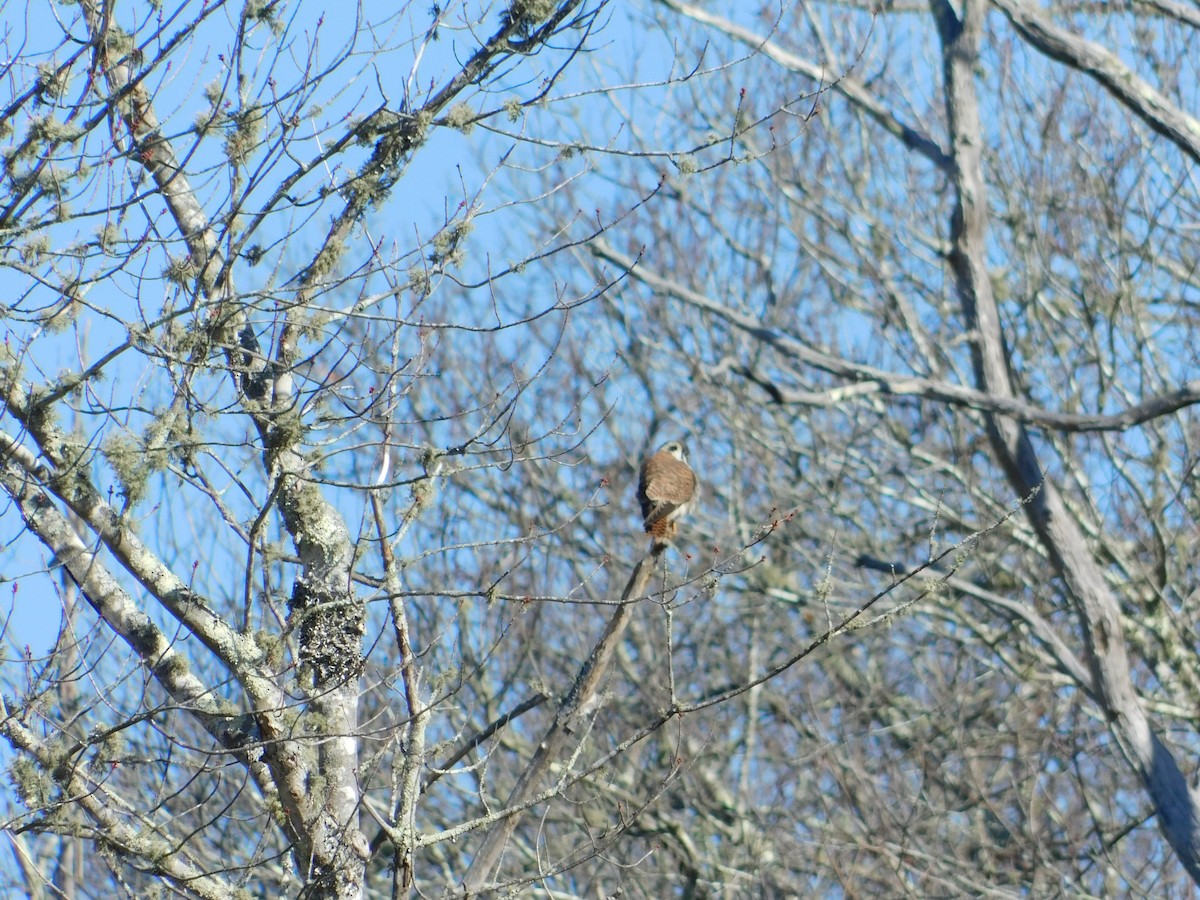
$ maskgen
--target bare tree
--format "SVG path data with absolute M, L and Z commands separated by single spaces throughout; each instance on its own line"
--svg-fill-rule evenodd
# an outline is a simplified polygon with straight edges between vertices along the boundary
M 1186 892 L 1197 879 L 1196 680 L 1195 462 L 1197 126 L 1194 110 L 1196 15 L 1181 4 L 1056 4 L 1052 10 L 1024 2 L 892 4 L 877 13 L 851 3 L 722 10 L 710 5 L 664 0 L 645 6 L 646 26 L 667 32 L 699 71 L 660 118 L 635 120 L 643 145 L 695 148 L 654 162 L 667 175 L 656 201 L 589 246 L 588 278 L 624 279 L 604 302 L 652 420 L 688 423 L 712 471 L 705 542 L 737 548 L 774 517 L 781 525 L 721 583 L 726 616 L 693 607 L 675 617 L 676 629 L 715 629 L 696 677 L 754 678 L 872 595 L 960 541 L 963 549 L 921 575 L 925 595 L 897 589 L 871 627 L 843 634 L 795 668 L 748 691 L 680 740 L 696 758 L 649 816 L 698 893 L 710 885 L 778 893 L 935 894 L 1027 892 L 1160 895 Z M 644 157 L 610 175 L 629 186 L 648 180 Z M 577 183 L 569 206 L 590 207 L 589 184 Z
M 6 292 L 0 478 L 9 501 L 5 576 L 24 588 L 16 601 L 63 611 L 57 642 L 8 655 L 1 730 L 15 754 L 10 769 L 19 802 L 7 815 L 14 889 L 47 896 L 152 895 L 347 897 L 488 887 L 517 822 L 532 805 L 578 790 L 670 717 L 582 753 L 620 635 L 658 564 L 626 522 L 616 543 L 601 531 L 604 468 L 584 452 L 593 442 L 622 483 L 641 445 L 617 453 L 598 430 L 608 411 L 597 397 L 613 358 L 580 359 L 578 320 L 608 285 L 567 292 L 546 266 L 573 245 L 560 234 L 542 233 L 507 260 L 489 254 L 541 187 L 540 177 L 497 195 L 492 180 L 544 164 L 546 107 L 603 100 L 605 85 L 570 81 L 609 12 L 583 0 L 313 10 L 279 3 L 188 2 L 129 9 L 89 1 L 35 10 L 6 36 L 5 161 L 0 207 Z M 518 884 L 550 876 L 600 851 L 575 837 L 559 856 L 522 855 L 505 877 Z M 581 603 L 616 612 L 606 631 L 577 621 Z M 551 752 L 531 753 L 544 731 L 561 736 Z M 518 133 L 503 142 L 482 128 L 498 121 Z

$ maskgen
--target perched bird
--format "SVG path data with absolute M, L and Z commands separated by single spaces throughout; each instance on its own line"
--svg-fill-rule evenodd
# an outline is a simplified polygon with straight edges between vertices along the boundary
M 655 555 L 662 553 L 675 537 L 678 518 L 691 511 L 698 496 L 699 487 L 696 475 L 687 463 L 687 450 L 681 441 L 669 441 L 644 461 L 640 469 L 637 495 L 643 516 L 644 530 L 653 537 L 652 551 Z

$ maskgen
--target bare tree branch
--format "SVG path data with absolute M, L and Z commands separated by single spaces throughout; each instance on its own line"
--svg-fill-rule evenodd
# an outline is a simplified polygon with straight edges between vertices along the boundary
M 729 370 L 761 386 L 775 403 L 814 406 L 835 406 L 851 399 L 874 395 L 909 396 L 1003 415 L 1016 422 L 1064 432 L 1124 431 L 1200 402 L 1200 381 L 1189 382 L 1171 393 L 1149 398 L 1114 414 L 1069 414 L 1040 409 L 1018 398 L 926 378 L 882 370 L 821 351 L 695 291 L 689 290 L 677 281 L 649 272 L 633 258 L 617 252 L 601 239 L 590 248 L 595 257 L 606 260 L 659 293 L 718 316 L 763 343 L 800 362 L 852 382 L 846 386 L 819 393 L 796 390 L 759 375 L 751 368 L 725 359 L 708 371 L 715 376 Z
M 655 0 L 660 4 L 699 23 L 730 36 L 757 53 L 761 53 L 786 69 L 801 74 L 810 79 L 819 87 L 828 86 L 845 97 L 870 116 L 887 132 L 898 139 L 908 148 L 920 154 L 942 171 L 950 173 L 952 164 L 951 158 L 930 135 L 907 124 L 881 103 L 856 75 L 846 72 L 833 72 L 826 66 L 810 62 L 787 50 L 769 36 L 763 36 L 699 6 L 677 0 Z
M 1161 829 L 1192 878 L 1200 882 L 1200 794 L 1189 785 L 1172 754 L 1154 732 L 1131 678 L 1131 665 L 1123 635 L 1120 608 L 1087 545 L 1086 540 L 1051 480 L 1044 480 L 1030 438 L 1019 424 L 991 417 L 988 430 L 991 443 L 1015 489 L 1024 492 L 1042 483 L 1043 502 L 1030 507 L 1030 519 L 1057 571 L 1070 590 L 1085 634 L 1088 663 L 1094 674 L 1095 696 L 1105 709 L 1111 730 L 1125 758 L 1153 799 Z M 1013 396 L 1008 356 L 986 262 L 987 198 L 978 137 L 982 132 L 974 83 L 985 4 L 968 0 L 960 17 L 945 0 L 935 0 L 933 5 L 943 46 L 947 113 L 956 165 L 956 204 L 950 230 L 954 246 L 950 260 L 967 322 L 976 336 L 972 345 L 976 376 L 982 388 L 989 393 Z
M 1051 20 L 1022 0 L 991 0 L 1031 44 L 1046 55 L 1087 75 L 1105 87 L 1112 96 L 1132 111 L 1156 132 L 1164 136 L 1195 161 L 1200 162 L 1200 122 L 1179 108 L 1128 67 L 1114 54 L 1102 47 L 1054 24 Z

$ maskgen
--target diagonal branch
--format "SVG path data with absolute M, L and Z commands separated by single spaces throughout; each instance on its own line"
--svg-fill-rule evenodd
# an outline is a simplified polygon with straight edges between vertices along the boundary
M 834 76 L 825 67 L 808 61 L 779 45 L 777 41 L 754 32 L 749 29 L 699 6 L 679 0 L 657 0 L 665 7 L 725 35 L 762 54 L 786 69 L 803 75 L 820 85 L 826 85 L 844 96 L 890 134 L 899 139 L 906 147 L 919 153 L 945 173 L 951 174 L 952 162 L 949 156 L 930 135 L 905 123 L 879 101 L 878 97 L 857 77 L 849 72 Z
M 643 557 L 632 573 L 623 592 L 619 605 L 580 671 L 570 692 L 562 702 L 554 720 L 507 800 L 505 813 L 490 828 L 463 879 L 464 894 L 468 897 L 486 890 L 491 883 L 506 846 L 518 823 L 517 813 L 538 794 L 553 764 L 559 759 L 570 736 L 582 728 L 598 707 L 600 696 L 599 690 L 638 599 L 644 595 L 660 555 L 651 553 Z
M 150 100 L 149 91 L 137 76 L 129 54 L 115 60 L 109 54 L 106 12 L 93 0 L 81 2 L 90 37 L 96 48 L 98 69 L 103 72 L 113 96 L 114 106 L 133 141 L 138 158 L 154 181 L 180 233 L 188 245 L 193 261 L 201 273 L 200 281 L 206 292 L 213 288 L 222 263 L 217 247 L 217 239 L 170 142 L 162 136 L 161 125 Z M 215 3 L 199 13 L 196 24 L 222 7 L 222 3 Z M 186 29 L 175 37 L 181 41 L 190 31 Z
M 1049 622 L 1028 604 L 1001 595 L 980 586 L 970 580 L 938 566 L 931 566 L 929 570 L 945 580 L 947 585 L 962 593 L 975 598 L 1013 620 L 1022 622 L 1037 641 L 1045 647 L 1060 670 L 1091 697 L 1095 699 L 1094 681 L 1091 673 Z M 861 554 L 854 563 L 862 568 L 895 576 L 909 574 L 903 565 L 876 559 Z
M 601 239 L 590 247 L 595 256 L 614 264 L 655 291 L 715 315 L 787 357 L 852 383 L 823 392 L 805 392 L 783 387 L 743 365 L 729 361 L 718 364 L 716 372 L 725 368 L 761 386 L 776 403 L 830 406 L 842 403 L 849 397 L 871 395 L 910 396 L 1006 416 L 1016 422 L 1066 432 L 1123 431 L 1200 402 L 1200 380 L 1190 381 L 1173 391 L 1150 398 L 1113 414 L 1073 414 L 1044 410 L 1010 393 L 994 393 L 966 386 L 881 369 L 824 353 L 749 316 L 730 308 L 671 279 L 646 271 L 634 258 L 618 252 Z
M 0 452 L 20 461 L 27 476 L 34 477 L 86 523 L 110 551 L 150 594 L 233 672 L 262 710 L 282 710 L 288 699 L 260 667 L 266 653 L 252 641 L 241 636 L 213 611 L 210 602 L 194 591 L 142 541 L 124 519 L 79 473 L 79 462 L 67 456 L 70 442 L 59 427 L 42 415 L 30 415 L 29 394 L 11 383 L 2 398 L 7 410 L 28 427 L 50 465 L 39 464 L 37 456 L 6 433 L 0 431 Z
M 993 4 L 1007 16 L 1022 37 L 1045 55 L 1087 75 L 1103 85 L 1117 100 L 1145 122 L 1152 129 L 1172 142 L 1195 161 L 1200 162 L 1200 122 L 1179 108 L 1108 50 L 1055 24 L 1038 9 L 1021 0 L 992 0 Z
M 0 697 L 0 731 L 14 747 L 33 757 L 43 769 L 49 772 L 73 803 L 83 808 L 96 824 L 97 830 L 114 850 L 139 858 L 148 864 L 148 872 L 160 876 L 179 887 L 181 895 L 198 897 L 204 900 L 225 900 L 236 895 L 234 885 L 193 865 L 177 844 L 154 835 L 150 829 L 136 829 L 124 818 L 114 812 L 115 807 L 102 786 L 82 775 L 82 767 L 73 765 L 50 747 L 46 741 L 12 715 L 4 699 Z
M 72 525 L 51 501 L 38 483 L 11 457 L 0 462 L 0 482 L 16 504 L 27 526 L 59 560 L 95 611 L 131 648 L 172 699 L 193 716 L 219 744 L 234 753 L 249 770 L 259 788 L 268 799 L 275 796 L 272 778 L 265 765 L 252 750 L 254 729 L 250 720 L 235 708 L 219 700 L 209 687 L 194 674 L 186 658 L 169 638 L 152 622 L 77 535 Z
M 7 409 L 28 428 L 51 465 L 40 464 L 34 453 L 1 431 L 0 448 L 10 468 L 2 482 L 27 516 L 38 513 L 45 528 L 30 527 L 58 557 L 83 554 L 79 573 L 69 569 L 107 625 L 128 641 L 135 635 L 145 635 L 146 616 L 137 605 L 96 562 L 67 521 L 50 502 L 43 489 L 50 491 L 89 526 L 109 551 L 167 611 L 233 672 L 253 703 L 256 730 L 233 711 L 195 704 L 208 697 L 208 689 L 190 674 L 188 683 L 163 686 L 227 749 L 234 751 L 249 769 L 264 797 L 280 797 L 292 838 L 297 841 L 308 804 L 308 768 L 284 717 L 291 702 L 261 667 L 265 652 L 251 639 L 237 633 L 213 609 L 152 552 L 82 474 L 79 461 L 69 455 L 72 444 L 52 420 L 42 414 L 25 389 L 10 383 L 2 398 Z M 161 634 L 138 653 L 149 670 L 160 676 L 183 673 L 159 658 L 166 640 Z M 123 603 L 97 606 L 97 598 L 117 595 L 125 598 Z M 89 589 L 86 578 L 101 577 L 100 572 L 108 580 Z M 262 760 L 249 747 L 262 745 Z M 22 500 L 26 494 L 39 500 Z M 260 766 L 267 764 L 270 776 Z

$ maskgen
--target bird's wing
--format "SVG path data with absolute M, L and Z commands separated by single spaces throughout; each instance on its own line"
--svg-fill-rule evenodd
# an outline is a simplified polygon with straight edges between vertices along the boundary
M 660 452 L 647 459 L 640 471 L 638 496 L 646 529 L 668 517 L 692 501 L 696 494 L 697 481 L 694 473 L 688 466 L 669 454 Z
M 683 505 L 674 501 L 660 500 L 642 504 L 644 523 L 644 528 L 649 529 L 655 524 L 669 517 Z

